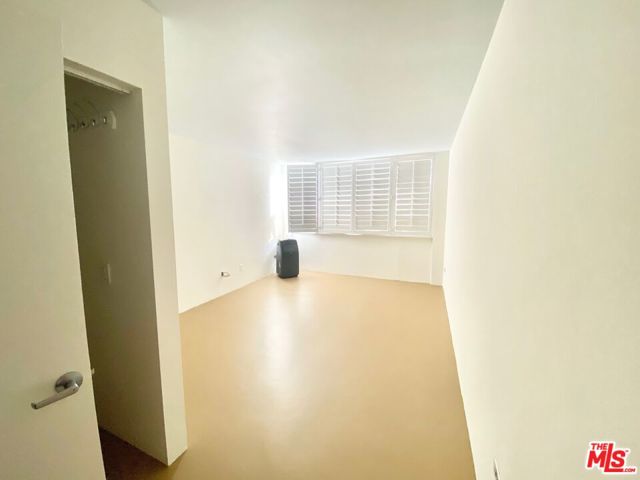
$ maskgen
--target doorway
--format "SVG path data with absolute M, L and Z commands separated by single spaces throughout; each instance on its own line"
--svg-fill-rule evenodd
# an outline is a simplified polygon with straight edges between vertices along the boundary
M 138 89 L 119 91 L 67 74 L 65 74 L 65 89 L 70 158 L 84 309 L 98 423 L 100 428 L 160 460 L 166 455 L 160 376 L 158 370 L 158 335 L 157 331 L 142 101 L 142 92 Z M 105 465 L 108 477 L 110 465 Z

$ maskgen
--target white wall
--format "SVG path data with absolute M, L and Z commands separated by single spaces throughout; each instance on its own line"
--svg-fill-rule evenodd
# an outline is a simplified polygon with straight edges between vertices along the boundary
M 397 238 L 377 236 L 356 236 L 333 234 L 300 233 L 289 235 L 298 241 L 301 270 L 325 272 L 368 277 L 428 283 L 431 272 L 431 239 L 419 238 Z
M 243 49 L 228 50 L 226 45 L 212 42 L 210 36 L 220 33 L 210 29 L 203 31 L 192 29 L 190 23 L 166 21 L 165 27 L 169 120 L 173 193 L 179 300 L 180 311 L 185 311 L 273 272 L 278 210 L 273 199 L 279 192 L 272 190 L 272 179 L 280 175 L 276 160 L 262 147 L 253 143 L 268 133 L 251 111 L 236 111 L 239 94 L 256 97 L 256 103 L 260 102 L 261 90 L 248 88 L 241 93 L 234 83 L 242 84 L 256 75 L 251 69 L 252 60 Z M 220 271 L 232 273 L 229 278 L 221 278 Z M 234 66 L 232 61 L 247 62 L 246 66 Z M 212 97 L 212 88 L 217 97 Z
M 275 227 L 276 213 L 272 208 L 270 185 L 271 165 L 263 159 L 246 156 L 241 152 L 227 151 L 214 143 L 179 135 L 172 130 L 171 139 L 172 177 L 176 218 L 175 243 L 176 247 L 179 300 L 180 311 L 185 311 L 269 274 L 274 270 Z M 172 89 L 191 89 L 192 79 L 169 75 Z M 223 279 L 220 274 L 224 270 L 232 275 Z M 168 56 L 170 64 L 176 58 Z
M 433 176 L 432 238 L 404 238 L 384 236 L 326 234 L 303 233 L 287 235 L 298 240 L 300 256 L 300 269 L 307 270 L 415 282 L 429 283 L 438 285 L 442 283 L 448 167 L 448 152 L 434 153 Z
M 62 24 L 62 49 L 64 57 L 142 89 L 148 195 L 155 303 L 158 352 L 152 375 L 159 375 L 162 388 L 157 394 L 162 396 L 162 425 L 158 428 L 162 435 L 151 454 L 163 462 L 170 463 L 186 449 L 186 430 L 177 303 L 169 158 L 167 132 L 162 20 L 159 14 L 141 1 L 119 0 L 104 2 L 97 0 L 56 0 L 45 2 L 29 0 L 21 4 L 51 19 L 52 24 Z M 59 64 L 59 83 L 50 89 L 48 98 L 52 105 L 65 97 L 62 83 L 63 58 L 50 58 Z M 45 145 L 54 135 L 65 135 L 65 129 L 51 130 L 43 126 L 33 141 Z M 71 184 L 59 188 L 68 188 L 71 195 Z M 51 181 L 64 181 L 53 176 Z
M 640 292 L 640 189 L 639 96 L 640 62 L 640 3 L 635 0 L 507 0 L 451 152 L 446 250 L 445 291 L 478 480 L 489 479 L 492 459 L 497 458 L 503 480 L 600 478 L 600 472 L 585 472 L 584 465 L 589 440 L 613 440 L 630 449 L 630 465 L 640 465 L 640 416 L 636 415 L 640 390 L 639 322 Z

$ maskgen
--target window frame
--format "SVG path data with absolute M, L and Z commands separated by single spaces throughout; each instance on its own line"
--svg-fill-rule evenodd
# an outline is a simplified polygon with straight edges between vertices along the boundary
M 289 233 L 318 233 L 319 214 L 318 209 L 318 174 L 317 165 L 307 163 L 305 164 L 290 164 L 286 166 L 286 186 L 287 212 L 286 217 L 287 229 Z M 289 172 L 295 169 L 300 169 L 300 187 L 299 185 L 300 192 L 296 192 L 300 197 L 300 211 L 297 216 L 301 217 L 301 224 L 297 226 L 298 230 L 291 230 L 292 225 L 290 220 L 293 216 L 290 207 L 290 203 L 292 199 L 292 183 Z M 306 174 L 305 170 L 313 171 L 315 176 L 315 188 L 314 186 L 315 196 L 314 209 L 315 217 L 313 223 L 308 228 L 306 221 L 307 215 L 305 211 L 306 207 L 306 199 L 309 194 L 306 190 L 306 183 L 312 184 L 314 182 L 306 182 L 305 179 Z
M 316 233 L 325 234 L 341 234 L 348 235 L 352 233 L 354 224 L 353 194 L 354 192 L 354 170 L 352 162 L 319 162 L 316 164 L 318 173 L 317 176 L 318 185 L 316 202 L 318 207 L 318 228 Z M 345 166 L 349 166 L 351 171 L 349 175 L 351 177 L 349 214 L 350 214 L 349 228 L 345 231 L 336 227 L 332 229 L 325 225 L 324 213 L 326 206 L 324 202 L 326 197 L 325 192 L 325 169 L 334 167 L 337 169 Z M 334 200 L 338 201 L 338 197 Z M 336 211 L 336 216 L 338 215 Z
M 295 163 L 288 164 L 286 171 L 288 186 L 288 166 L 308 166 L 315 165 L 316 169 L 316 231 L 291 231 L 288 221 L 289 215 L 289 205 L 287 199 L 287 232 L 294 234 L 305 234 L 388 237 L 403 238 L 418 238 L 433 239 L 433 192 L 435 155 L 430 153 L 413 154 L 338 161 Z M 355 202 L 356 180 L 356 164 L 376 163 L 390 161 L 388 227 L 386 231 L 374 230 L 356 230 L 356 215 Z M 428 164 L 428 218 L 426 231 L 420 232 L 414 232 L 396 231 L 396 194 L 398 167 L 401 162 L 427 160 Z M 323 169 L 332 166 L 346 166 L 351 165 L 352 185 L 351 190 L 351 222 L 349 231 L 333 230 L 325 230 L 323 223 L 324 177 Z

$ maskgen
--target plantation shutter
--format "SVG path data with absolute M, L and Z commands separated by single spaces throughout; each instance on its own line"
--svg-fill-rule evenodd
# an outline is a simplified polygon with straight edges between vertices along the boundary
M 321 173 L 320 172 L 321 183 L 320 206 L 320 228 L 322 232 L 333 233 L 350 232 L 352 228 L 352 203 L 353 181 L 353 165 L 350 163 L 334 163 L 320 165 Z
M 395 232 L 409 234 L 426 235 L 430 233 L 431 223 L 431 195 L 432 159 L 399 160 L 397 164 L 395 195 Z
M 388 232 L 390 228 L 391 173 L 392 162 L 387 160 L 377 161 L 359 162 L 355 163 L 354 200 L 354 217 L 355 225 L 353 231 L 358 232 Z
M 311 165 L 290 165 L 287 169 L 288 201 L 288 223 L 290 232 L 313 232 L 317 231 L 317 169 L 315 164 Z

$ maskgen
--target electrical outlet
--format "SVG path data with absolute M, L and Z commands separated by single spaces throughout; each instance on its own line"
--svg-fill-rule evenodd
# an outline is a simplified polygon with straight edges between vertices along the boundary
M 242 264 L 239 264 L 239 271 L 243 271 L 244 269 L 244 264 L 240 263 Z
M 495 458 L 493 461 L 493 476 L 494 480 L 500 480 L 499 470 L 498 469 L 497 461 Z

